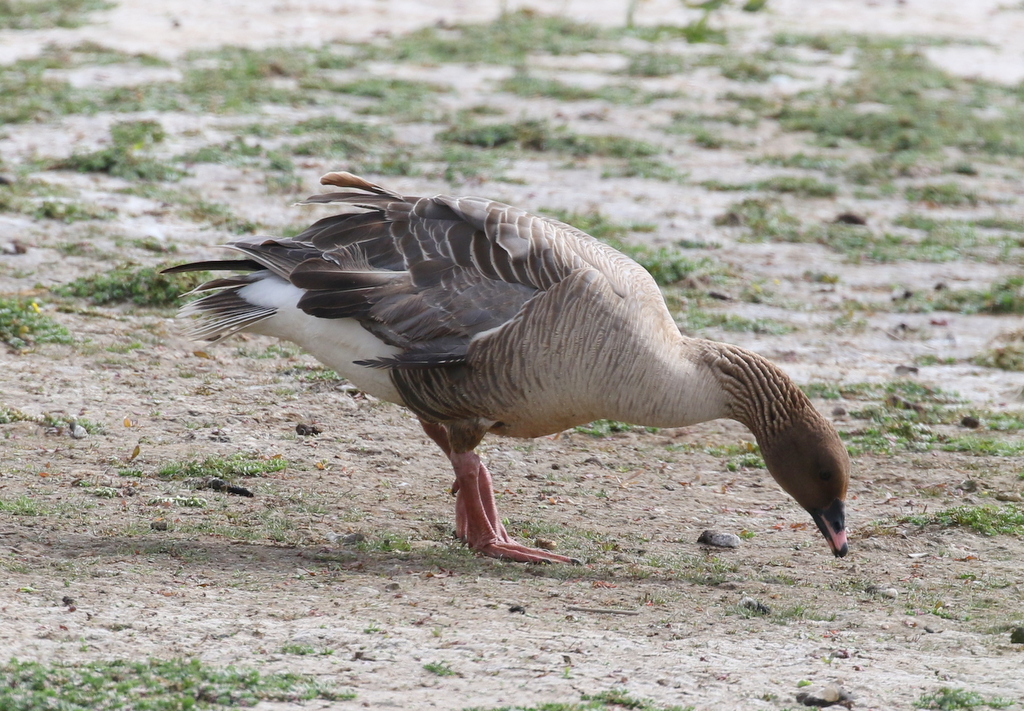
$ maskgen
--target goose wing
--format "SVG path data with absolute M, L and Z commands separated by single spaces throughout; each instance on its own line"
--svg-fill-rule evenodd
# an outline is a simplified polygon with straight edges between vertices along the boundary
M 358 363 L 366 366 L 403 369 L 428 368 L 464 363 L 469 343 L 480 334 L 494 334 L 523 311 L 525 305 L 574 273 L 617 258 L 636 268 L 636 264 L 570 226 L 483 198 L 439 196 L 424 198 L 404 197 L 346 173 L 331 173 L 321 182 L 350 189 L 311 197 L 307 202 L 348 205 L 348 211 L 320 220 L 293 239 L 240 240 L 229 245 L 244 255 L 246 261 L 259 264 L 304 291 L 297 307 L 313 316 L 325 319 L 352 318 L 399 352 L 393 356 Z

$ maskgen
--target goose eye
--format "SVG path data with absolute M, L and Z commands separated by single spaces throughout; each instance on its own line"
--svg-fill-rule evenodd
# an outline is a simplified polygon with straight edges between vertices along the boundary
M 832 475 L 831 472 L 827 471 L 823 471 L 819 473 L 819 477 L 821 480 L 826 481 L 830 479 Z

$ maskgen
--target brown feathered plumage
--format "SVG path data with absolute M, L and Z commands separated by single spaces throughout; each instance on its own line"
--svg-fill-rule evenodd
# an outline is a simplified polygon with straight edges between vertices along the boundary
M 503 529 L 494 504 L 489 475 L 473 450 L 488 431 L 516 437 L 536 437 L 604 417 L 650 426 L 681 426 L 722 417 L 740 420 L 757 436 L 770 472 L 812 515 L 837 556 L 847 551 L 843 505 L 850 461 L 835 431 L 784 373 L 760 356 L 733 346 L 681 336 L 653 279 L 636 262 L 571 226 L 486 199 L 471 197 L 405 197 L 347 173 L 330 173 L 321 182 L 344 190 L 312 197 L 306 202 L 344 206 L 342 214 L 322 219 L 293 239 L 249 239 L 227 245 L 244 257 L 220 265 L 243 274 L 206 283 L 197 290 L 213 292 L 183 308 L 184 315 L 199 315 L 193 335 L 215 341 L 243 329 L 293 340 L 367 392 L 410 408 L 450 459 L 456 472 L 457 534 L 482 553 L 528 561 L 569 559 L 519 545 Z M 217 268 L 218 262 L 197 262 L 168 271 Z

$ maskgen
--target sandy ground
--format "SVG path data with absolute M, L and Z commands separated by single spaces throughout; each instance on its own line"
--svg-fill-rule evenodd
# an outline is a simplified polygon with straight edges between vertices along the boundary
M 295 351 L 256 359 L 272 342 L 254 337 L 199 354 L 165 313 L 101 307 L 58 316 L 86 346 L 48 346 L 26 355 L 0 354 L 4 404 L 34 416 L 84 417 L 103 429 L 80 440 L 30 421 L 0 425 L 0 500 L 29 495 L 45 512 L 39 517 L 0 512 L 0 657 L 65 662 L 122 658 L 196 656 L 208 663 L 302 672 L 358 694 L 353 702 L 310 702 L 314 708 L 467 708 L 579 701 L 581 695 L 617 688 L 660 704 L 712 709 L 794 708 L 800 681 L 843 686 L 859 709 L 907 708 L 941 687 L 962 688 L 1023 706 L 1022 646 L 1009 644 L 1006 623 L 1020 623 L 1022 539 L 893 524 L 893 517 L 1020 491 L 1021 457 L 983 458 L 938 451 L 858 457 L 850 497 L 851 555 L 834 561 L 805 514 L 760 469 L 727 472 L 720 457 L 679 451 L 679 444 L 725 445 L 752 439 L 734 423 L 596 438 L 574 432 L 530 442 L 489 439 L 481 449 L 496 477 L 502 512 L 524 536 L 551 538 L 587 559 L 584 568 L 534 567 L 474 558 L 451 541 L 450 470 L 406 411 L 308 376 L 316 361 Z M 1017 317 L 874 313 L 858 332 L 827 331 L 838 297 L 947 283 L 974 287 L 1020 270 L 1018 265 L 987 263 L 857 265 L 814 245 L 744 244 L 712 221 L 736 196 L 696 188 L 699 180 L 759 180 L 768 169 L 746 163 L 743 149 L 677 155 L 692 184 L 600 179 L 598 169 L 563 170 L 539 160 L 515 164 L 508 173 L 522 182 L 474 185 L 474 191 L 532 209 L 599 209 L 617 221 L 654 221 L 654 243 L 686 237 L 720 244 L 713 256 L 774 284 L 780 297 L 821 307 L 790 313 L 783 307 L 731 302 L 738 316 L 786 318 L 803 328 L 786 336 L 711 332 L 772 357 L 799 381 L 888 382 L 897 367 L 929 353 L 966 359 L 1021 324 Z M 76 30 L 0 31 L 0 63 L 36 54 L 49 42 L 73 45 L 83 40 L 172 59 L 188 50 L 234 44 L 256 47 L 355 41 L 441 22 L 482 21 L 529 3 L 402 1 L 208 3 L 186 0 L 172 3 L 124 1 Z M 777 30 L 875 32 L 976 38 L 988 44 L 930 48 L 929 57 L 950 71 L 1012 83 L 1024 79 L 1024 11 L 1000 11 L 1001 2 L 773 1 L 769 14 L 726 16 L 740 42 L 756 48 Z M 87 237 L 98 251 L 118 251 L 109 234 L 2 215 L 0 242 L 28 241 L 26 254 L 1 256 L 0 294 L 26 294 L 104 268 L 94 257 L 62 254 L 59 243 Z M 230 236 L 182 220 L 153 201 L 117 195 L 118 180 L 66 173 L 60 179 L 98 204 L 117 206 L 116 232 L 176 243 L 179 258 L 208 257 Z M 286 470 L 243 481 L 257 495 L 252 499 L 189 490 L 154 475 L 165 462 L 242 452 L 288 459 Z M 235 167 L 198 165 L 184 182 L 272 230 L 324 215 L 247 182 Z M 99 145 L 112 116 L 4 127 L 0 152 L 7 163 Z M 990 409 L 1018 409 L 1024 375 L 960 364 L 922 367 L 916 377 Z M 230 127 L 217 117 L 162 115 L 172 154 L 230 135 Z M 428 78 L 456 71 L 466 105 L 507 67 L 378 67 L 397 76 Z M 826 220 L 847 209 L 892 216 L 901 207 L 843 196 L 791 205 L 804 218 Z M 557 2 L 544 9 L 599 24 L 622 24 L 624 2 Z M 608 111 L 607 132 L 645 134 L 650 108 L 617 106 Z M 639 2 L 637 22 L 685 22 L 694 16 L 675 1 Z M 736 551 L 705 551 L 695 539 L 706 528 L 755 534 Z M 602 70 L 606 57 L 537 58 L 536 66 L 569 73 Z M 666 88 L 712 98 L 721 87 L 700 74 L 665 79 Z M 424 193 L 451 189 L 436 177 L 387 178 L 398 191 Z M 1021 217 L 1014 181 L 995 182 L 1003 215 Z M 800 277 L 809 267 L 843 277 L 834 289 L 818 289 Z M 765 153 L 794 148 L 793 136 L 770 134 L 751 139 Z M 311 193 L 320 173 L 337 166 L 312 158 L 298 169 Z M 751 618 L 738 603 L 747 595 L 770 606 L 775 615 Z M 82 85 L 125 80 L 101 68 L 82 71 Z M 225 532 L 242 520 L 264 533 L 247 542 Z M 316 423 L 325 431 L 318 439 L 295 436 L 295 423 Z M 203 496 L 205 509 L 166 503 L 175 496 Z M 305 645 L 331 654 L 285 654 L 287 645 Z M 421 127 L 395 127 L 400 140 L 415 142 Z M 457 675 L 438 677 L 423 667 L 446 662 Z M 346 546 L 340 536 L 362 533 L 371 545 Z M 572 606 L 633 611 L 624 615 L 574 611 Z M 409 550 L 385 550 L 388 537 L 409 541 Z M 551 100 L 540 100 L 522 112 L 554 111 Z M 984 483 L 980 494 L 959 487 L 971 477 Z M 827 413 L 848 402 L 815 401 Z M 117 476 L 130 463 L 146 476 Z M 150 530 L 153 520 L 169 521 L 169 532 Z

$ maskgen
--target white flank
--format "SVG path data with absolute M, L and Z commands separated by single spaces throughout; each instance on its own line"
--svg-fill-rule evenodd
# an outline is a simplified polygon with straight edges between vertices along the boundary
M 354 361 L 379 359 L 397 354 L 401 349 L 385 343 L 365 329 L 354 319 L 323 319 L 310 316 L 295 306 L 305 292 L 277 276 L 268 274 L 265 278 L 238 290 L 239 295 L 249 303 L 277 310 L 274 315 L 255 324 L 245 330 L 294 342 L 364 392 L 384 400 L 402 404 L 402 399 L 394 386 L 386 369 L 371 368 L 355 365 Z

